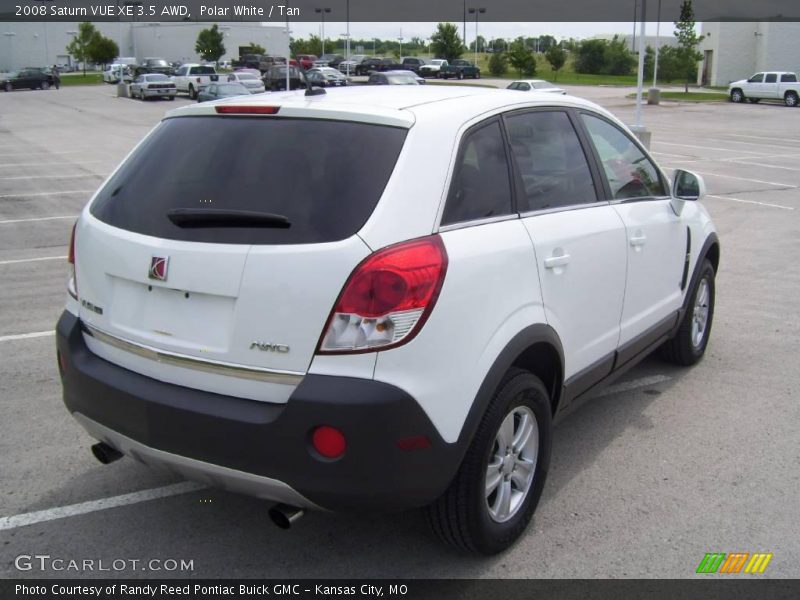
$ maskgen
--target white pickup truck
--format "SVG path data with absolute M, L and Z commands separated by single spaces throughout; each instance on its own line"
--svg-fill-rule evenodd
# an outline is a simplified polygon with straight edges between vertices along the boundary
M 194 64 L 183 64 L 176 70 L 175 74 L 172 78 L 175 84 L 178 93 L 187 93 L 191 99 L 196 99 L 198 93 L 207 87 L 210 83 L 218 81 L 218 75 L 213 66 Z
M 732 82 L 729 86 L 728 90 L 731 101 L 739 103 L 747 100 L 752 103 L 757 103 L 762 99 L 783 100 L 786 106 L 797 107 L 800 99 L 800 86 L 797 75 L 792 72 L 779 72 L 759 72 L 747 79 Z

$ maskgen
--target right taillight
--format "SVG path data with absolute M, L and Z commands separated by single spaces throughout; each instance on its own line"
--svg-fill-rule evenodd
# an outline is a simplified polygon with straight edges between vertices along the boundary
M 343 288 L 328 320 L 317 350 L 318 354 L 369 352 L 395 347 L 411 340 L 419 331 L 434 307 L 443 283 L 447 268 L 447 254 L 440 236 L 436 235 L 388 247 L 369 256 L 356 267 Z
M 70 239 L 68 255 L 69 275 L 67 286 L 68 293 L 76 300 L 78 299 L 78 295 L 76 275 L 75 264 L 75 237 L 77 222 L 73 226 Z

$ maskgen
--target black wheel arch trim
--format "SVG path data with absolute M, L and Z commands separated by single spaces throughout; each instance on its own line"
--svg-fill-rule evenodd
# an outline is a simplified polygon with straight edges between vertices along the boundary
M 717 254 L 712 258 L 712 264 L 716 273 L 719 267 L 720 253 L 721 255 L 719 239 L 716 233 L 712 232 L 706 238 L 701 248 L 690 279 L 689 284 L 686 288 L 686 292 L 678 321 L 673 334 L 675 333 L 680 325 L 681 320 L 686 311 L 691 300 L 691 292 L 694 288 L 701 271 L 705 259 L 709 257 L 713 251 Z
M 552 327 L 546 324 L 533 324 L 520 331 L 506 344 L 505 348 L 501 351 L 488 371 L 475 397 L 461 430 L 457 443 L 460 447 L 462 458 L 471 442 L 503 376 L 528 349 L 537 344 L 547 344 L 558 354 L 560 372 L 557 381 L 552 382 L 551 388 L 551 403 L 555 412 L 558 406 L 562 391 L 564 367 L 564 354 L 560 338 Z

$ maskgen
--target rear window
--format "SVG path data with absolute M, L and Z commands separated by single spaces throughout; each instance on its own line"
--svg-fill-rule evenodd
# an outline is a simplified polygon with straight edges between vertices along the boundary
M 196 67 L 192 67 L 189 74 L 198 75 L 211 75 L 216 73 L 214 67 L 208 66 L 200 66 Z
M 781 82 L 797 82 L 797 76 L 794 74 L 785 74 L 781 75 Z
M 109 225 L 137 233 L 173 240 L 249 244 L 293 244 L 331 242 L 344 239 L 356 233 L 371 215 L 391 175 L 407 133 L 406 129 L 361 123 L 307 119 L 198 116 L 166 119 L 140 146 L 100 191 L 90 210 L 94 216 Z M 291 225 L 287 228 L 226 226 L 185 228 L 175 225 L 166 215 L 172 209 L 202 209 L 206 208 L 264 212 L 286 216 Z

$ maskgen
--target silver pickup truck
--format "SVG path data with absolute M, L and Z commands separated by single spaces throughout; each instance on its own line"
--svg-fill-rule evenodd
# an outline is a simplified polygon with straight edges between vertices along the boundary
M 731 101 L 739 103 L 746 100 L 752 103 L 757 103 L 762 99 L 783 100 L 786 106 L 797 107 L 800 99 L 800 86 L 797 75 L 792 72 L 785 72 L 775 71 L 757 73 L 749 78 L 733 82 L 729 85 L 728 90 Z
M 172 78 L 175 84 L 178 93 L 187 93 L 191 99 L 196 99 L 199 92 L 206 88 L 209 84 L 218 80 L 218 75 L 214 67 L 209 65 L 189 64 L 184 64 L 179 67 Z

